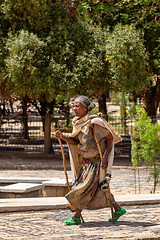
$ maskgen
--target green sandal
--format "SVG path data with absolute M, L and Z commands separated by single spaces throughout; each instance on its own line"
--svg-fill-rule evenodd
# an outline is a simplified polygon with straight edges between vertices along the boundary
M 71 219 L 67 220 L 64 221 L 65 224 L 70 225 L 77 225 L 81 224 L 81 219 L 79 218 L 72 217 Z M 78 222 L 74 222 L 73 220 L 74 219 Z
M 118 217 L 114 217 L 115 221 L 116 222 L 120 217 L 126 213 L 126 210 L 122 207 L 120 211 L 118 212 L 114 212 L 114 214 L 119 214 L 119 216 Z M 107 221 L 112 222 L 113 222 L 112 218 L 111 218 Z

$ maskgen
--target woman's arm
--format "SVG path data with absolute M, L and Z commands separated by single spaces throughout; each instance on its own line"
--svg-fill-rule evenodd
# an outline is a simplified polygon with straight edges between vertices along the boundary
M 62 134 L 62 132 L 58 130 L 58 131 L 55 132 L 56 139 L 57 138 L 59 138 L 65 141 L 70 144 L 75 145 L 77 145 L 79 143 L 78 139 L 68 137 Z
M 108 164 L 108 156 L 112 148 L 113 142 L 113 137 L 111 133 L 110 133 L 106 136 L 105 137 L 107 141 L 107 147 L 103 157 L 102 164 L 102 168 L 106 168 Z

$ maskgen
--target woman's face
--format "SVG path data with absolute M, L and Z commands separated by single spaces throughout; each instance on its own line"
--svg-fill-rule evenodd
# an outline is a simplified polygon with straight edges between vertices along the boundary
M 86 115 L 87 111 L 87 106 L 86 106 L 79 102 L 74 102 L 73 110 L 74 110 L 76 116 L 80 117 L 81 118 Z

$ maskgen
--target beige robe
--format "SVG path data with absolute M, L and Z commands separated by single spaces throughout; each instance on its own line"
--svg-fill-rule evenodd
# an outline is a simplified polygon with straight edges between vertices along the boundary
M 73 130 L 71 135 L 69 136 L 71 137 L 75 137 L 81 131 L 85 132 L 86 134 L 89 130 L 89 125 L 94 124 L 101 126 L 104 128 L 106 128 L 112 134 L 113 138 L 113 144 L 112 148 L 108 157 L 108 166 L 106 170 L 101 170 L 100 178 L 100 182 L 103 180 L 106 172 L 111 174 L 111 169 L 113 164 L 114 154 L 114 144 L 119 142 L 123 140 L 121 138 L 120 136 L 115 130 L 106 120 L 101 117 L 102 116 L 101 112 L 100 114 L 93 114 L 89 112 L 82 118 L 76 117 L 74 118 L 72 123 L 73 125 Z M 79 145 L 74 145 L 68 144 L 69 148 L 70 161 L 72 174 L 72 179 L 73 181 L 78 177 L 81 165 L 81 163 L 82 159 L 80 158 L 78 154 L 79 152 Z M 100 129 L 95 128 L 96 135 L 97 135 L 97 131 Z M 100 134 L 103 136 L 103 133 Z M 102 139 L 98 139 L 99 141 Z
M 104 153 L 103 144 L 102 140 L 106 135 L 109 131 L 113 137 L 113 145 L 108 157 L 108 164 L 107 169 L 103 169 L 98 165 L 96 177 L 93 183 L 93 176 L 91 171 L 87 176 L 87 178 L 83 183 L 83 181 L 76 186 L 74 186 L 70 192 L 66 196 L 69 202 L 67 206 L 72 210 L 87 208 L 88 209 L 97 209 L 106 207 L 110 206 L 108 192 L 105 193 L 98 187 L 100 182 L 105 179 L 106 172 L 111 174 L 111 169 L 113 164 L 114 154 L 114 143 L 120 142 L 121 138 L 119 134 L 115 131 L 107 121 L 103 119 L 100 115 L 88 113 L 82 118 L 75 117 L 73 120 L 73 131 L 70 137 L 75 137 L 81 132 L 85 133 L 86 136 L 89 131 L 89 126 L 92 124 L 95 128 L 95 132 L 101 147 L 102 153 Z M 69 144 L 69 148 L 70 160 L 72 175 L 72 181 L 74 182 L 79 175 L 82 164 L 82 156 L 79 154 L 80 150 L 80 145 L 73 145 Z M 92 155 L 90 158 L 98 157 L 99 154 L 97 149 L 89 153 Z M 85 152 L 83 156 L 87 156 L 86 154 Z M 83 193 L 86 192 L 86 194 Z M 92 198 L 91 195 L 92 192 Z

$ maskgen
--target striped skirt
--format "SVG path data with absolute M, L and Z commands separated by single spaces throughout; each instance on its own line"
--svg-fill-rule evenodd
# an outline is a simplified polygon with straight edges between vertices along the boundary
M 84 159 L 82 162 L 82 166 L 80 170 L 80 173 L 78 177 L 73 184 L 71 191 L 66 194 L 66 196 L 65 196 L 69 203 L 67 205 L 73 212 L 77 209 L 83 210 L 84 209 L 98 209 L 108 207 L 110 206 L 108 192 L 102 192 L 99 185 L 99 181 L 101 172 L 100 170 L 101 166 L 101 161 L 99 157 L 96 157 L 89 160 L 90 159 Z

